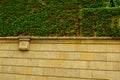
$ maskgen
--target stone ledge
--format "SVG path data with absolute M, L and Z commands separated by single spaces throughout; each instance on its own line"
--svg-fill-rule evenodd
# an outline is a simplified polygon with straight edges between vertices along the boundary
M 38 40 L 120 40 L 120 37 L 44 37 L 30 36 L 20 36 L 16 37 L 0 37 L 0 40 L 4 40 L 2 39 L 7 40 L 19 40 L 17 39 L 21 40 L 19 39 L 25 39 Z
M 41 39 L 46 40 L 120 40 L 120 37 L 31 37 L 32 40 L 43 40 Z

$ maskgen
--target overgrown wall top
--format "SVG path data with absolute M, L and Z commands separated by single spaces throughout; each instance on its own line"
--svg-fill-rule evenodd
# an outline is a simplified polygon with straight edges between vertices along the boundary
M 112 36 L 116 37 L 120 36 L 120 8 L 95 8 L 97 9 L 91 8 L 87 8 L 82 10 L 83 15 L 82 24 L 83 22 L 82 27 L 82 32 L 83 36 L 89 36 L 87 35 L 92 36 Z
M 112 8 L 104 7 L 104 0 L 59 0 L 2 0 L 1 4 L 0 5 L 0 36 L 11 36 L 26 35 L 45 36 L 119 36 L 120 31 L 119 28 L 119 18 L 120 8 L 118 7 Z M 115 26 L 113 27 L 110 26 Z M 112 21 L 112 25 L 111 23 Z

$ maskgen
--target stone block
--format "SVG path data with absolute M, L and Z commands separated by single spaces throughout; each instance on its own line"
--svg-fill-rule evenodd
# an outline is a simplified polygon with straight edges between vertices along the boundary
M 107 79 L 106 76 L 106 71 L 101 71 L 97 70 L 99 71 L 96 70 L 94 71 L 92 71 L 91 75 L 92 73 L 92 78 L 99 79 L 97 80 L 101 79 L 100 80 L 104 79 L 102 80 L 106 79 Z
M 35 75 L 43 75 L 43 69 L 41 68 L 30 67 L 32 68 L 32 74 Z
M 25 74 L 32 74 L 32 68 L 30 67 L 22 67 L 22 73 Z
M 81 53 L 80 55 L 80 59 L 83 60 L 93 60 L 94 53 Z
M 7 73 L 11 72 L 12 66 L 1 66 L 0 65 L 1 69 L 0 71 L 6 73 Z
M 113 53 L 109 54 L 107 52 L 107 61 L 120 61 L 120 54 Z
M 54 76 L 55 74 L 55 69 L 53 68 L 43 68 L 43 75 L 49 75 Z
M 70 77 L 78 77 L 76 78 L 80 77 L 80 71 L 79 70 L 71 69 L 55 69 L 55 76 L 59 76 Z
M 4 77 L 4 75 L 0 73 L 0 80 L 4 80 L 5 75 Z
M 113 63 L 115 62 L 106 62 L 106 70 L 113 70 Z
M 92 71 L 90 70 L 80 70 L 80 77 L 85 78 L 92 78 Z
M 14 75 L 15 79 L 16 80 L 26 80 L 26 75 Z M 28 77 L 29 77 L 29 76 L 28 75 Z
M 106 74 L 108 79 L 111 80 L 120 80 L 120 72 L 118 71 L 107 71 Z
M 89 69 L 93 69 L 102 70 L 106 70 L 106 62 L 93 61 L 89 62 L 88 61 L 88 65 L 87 63 Z
M 19 49 L 23 51 L 26 50 L 24 51 L 29 50 L 29 41 L 20 41 L 19 44 Z
M 120 71 L 120 62 L 113 62 L 113 70 L 115 70 Z
M 21 37 L 20 36 L 19 43 L 19 49 L 23 51 L 29 50 L 30 38 L 28 37 L 23 37 L 25 36 Z
M 103 61 L 107 61 L 107 53 L 95 53 L 93 58 L 95 59 L 93 60 Z

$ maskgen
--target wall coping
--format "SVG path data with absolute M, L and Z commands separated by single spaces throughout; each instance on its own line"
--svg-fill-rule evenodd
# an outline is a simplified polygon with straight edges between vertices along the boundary
M 20 36 L 16 37 L 0 37 L 0 40 L 16 40 L 25 39 L 38 40 L 120 40 L 120 37 L 41 37 L 27 36 Z

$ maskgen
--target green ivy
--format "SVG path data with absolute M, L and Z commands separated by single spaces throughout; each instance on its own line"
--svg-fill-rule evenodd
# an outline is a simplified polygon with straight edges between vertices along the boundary
M 82 25 L 83 29 L 83 32 L 81 32 L 85 35 L 83 36 L 89 36 L 87 35 L 91 36 L 95 36 L 93 35 L 97 36 L 112 36 L 110 37 L 114 36 L 112 37 L 117 36 L 119 36 L 120 30 L 119 22 L 120 14 L 120 8 L 95 8 L 97 9 L 91 8 L 86 8 L 88 9 L 84 9 L 82 10 L 83 14 L 83 21 L 82 19 L 83 23 Z M 113 21 L 111 20 L 114 19 Z M 96 35 L 95 34 L 96 32 Z
M 120 8 L 118 7 L 110 8 L 110 5 L 109 0 L 99 0 L 2 0 L 0 3 L 0 36 L 13 36 L 26 35 L 45 36 L 119 36 L 120 31 L 118 23 L 118 19 L 120 14 Z M 115 16 L 114 25 L 115 26 L 111 26 L 111 19 L 114 18 Z M 106 6 L 107 3 L 107 8 Z

